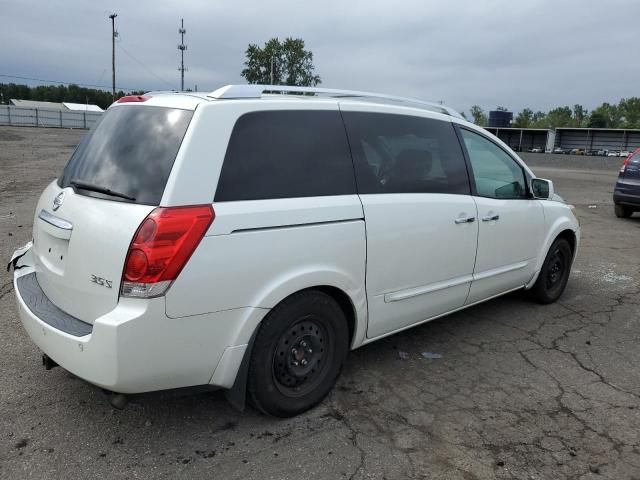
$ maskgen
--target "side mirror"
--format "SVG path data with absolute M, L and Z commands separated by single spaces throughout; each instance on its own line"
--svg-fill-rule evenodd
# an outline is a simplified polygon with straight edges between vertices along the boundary
M 550 199 L 554 196 L 554 192 L 553 183 L 551 180 L 542 179 L 538 178 L 533 178 L 530 185 L 532 194 L 535 199 Z

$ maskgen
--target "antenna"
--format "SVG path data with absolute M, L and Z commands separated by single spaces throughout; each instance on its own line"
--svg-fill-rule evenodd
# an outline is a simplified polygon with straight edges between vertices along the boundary
M 184 42 L 184 35 L 186 34 L 186 30 L 184 27 L 184 19 L 181 19 L 181 26 L 179 30 L 179 34 L 181 35 L 181 43 L 177 47 L 181 52 L 181 67 L 178 69 L 181 73 L 181 91 L 184 91 L 184 74 L 187 70 L 184 65 L 184 52 L 187 48 L 187 46 Z

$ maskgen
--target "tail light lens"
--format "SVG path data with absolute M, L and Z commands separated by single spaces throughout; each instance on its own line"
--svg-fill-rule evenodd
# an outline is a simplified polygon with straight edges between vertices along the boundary
M 632 153 L 626 157 L 621 167 L 620 172 L 620 173 L 624 173 L 632 157 L 633 157 L 635 153 L 636 152 Z
M 211 205 L 157 208 L 150 213 L 140 225 L 129 247 L 124 267 L 121 291 L 121 296 L 149 298 L 160 296 L 164 294 L 186 264 L 215 218 L 215 213 Z
M 139 102 L 143 102 L 147 101 L 151 97 L 144 95 L 131 95 L 127 96 L 124 96 L 117 100 L 116 103 L 126 103 Z

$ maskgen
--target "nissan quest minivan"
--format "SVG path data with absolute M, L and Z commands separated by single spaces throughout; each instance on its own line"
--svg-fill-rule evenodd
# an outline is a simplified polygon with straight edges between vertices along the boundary
M 120 395 L 195 386 L 223 387 L 236 407 L 248 402 L 265 413 L 286 418 L 315 406 L 332 389 L 351 349 L 514 290 L 527 289 L 538 302 L 552 303 L 563 294 L 580 241 L 580 227 L 572 208 L 554 193 L 552 182 L 538 178 L 504 143 L 443 105 L 369 93 L 281 86 L 242 85 L 224 87 L 209 94 L 159 92 L 122 98 L 112 105 L 78 146 L 60 176 L 45 188 L 36 207 L 32 241 L 13 255 L 14 285 L 20 319 L 49 366 L 57 364 L 88 382 Z

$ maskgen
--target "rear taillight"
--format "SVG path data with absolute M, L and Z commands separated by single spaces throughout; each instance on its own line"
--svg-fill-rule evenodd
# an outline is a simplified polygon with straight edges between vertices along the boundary
M 116 103 L 125 103 L 140 102 L 144 102 L 150 99 L 151 97 L 144 95 L 127 95 L 129 96 L 124 96 L 117 100 Z
M 626 157 L 621 167 L 620 172 L 620 173 L 624 173 L 626 169 L 626 168 L 635 152 Z
M 150 298 L 163 295 L 184 267 L 215 218 L 215 214 L 212 205 L 171 207 L 157 208 L 150 213 L 141 224 L 133 238 L 127 254 L 123 274 L 121 292 L 121 296 Z

